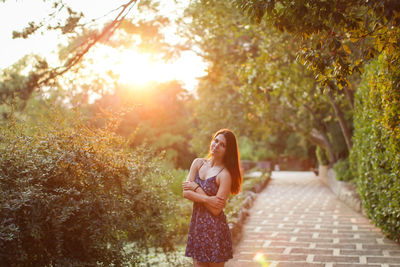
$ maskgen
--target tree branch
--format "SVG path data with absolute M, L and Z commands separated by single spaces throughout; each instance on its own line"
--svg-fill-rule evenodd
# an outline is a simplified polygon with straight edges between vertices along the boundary
M 79 62 L 88 51 L 100 40 L 105 37 L 110 38 L 110 37 L 120 25 L 125 18 L 129 12 L 125 12 L 128 8 L 128 7 L 137 2 L 137 0 L 130 0 L 129 2 L 121 6 L 122 10 L 119 13 L 109 25 L 104 28 L 102 32 L 98 35 L 94 36 L 94 38 L 88 41 L 87 45 L 82 51 L 77 53 L 62 66 L 56 68 L 46 72 L 42 74 L 37 84 L 37 87 L 47 84 L 53 79 L 64 74 Z

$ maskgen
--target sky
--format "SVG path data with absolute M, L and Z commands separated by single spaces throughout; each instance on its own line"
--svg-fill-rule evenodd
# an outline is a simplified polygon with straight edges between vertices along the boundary
M 6 0 L 5 3 L 0 2 L 0 37 L 1 44 L 0 55 L 0 69 L 6 68 L 14 63 L 27 54 L 33 53 L 45 56 L 49 62 L 56 62 L 57 58 L 55 51 L 57 51 L 57 47 L 62 40 L 55 32 L 47 32 L 43 35 L 34 35 L 27 39 L 12 39 L 12 32 L 15 30 L 20 30 L 27 26 L 30 21 L 38 21 L 47 17 L 50 9 L 49 5 L 51 1 L 35 0 Z M 186 52 L 175 62 L 168 65 L 148 62 L 146 55 L 139 55 L 134 51 L 128 51 L 126 58 L 130 61 L 123 62 L 121 66 L 115 66 L 116 70 L 122 70 L 128 68 L 134 70 L 138 73 L 142 80 L 156 78 L 161 81 L 176 79 L 181 80 L 186 88 L 190 91 L 194 90 L 197 84 L 196 78 L 205 74 L 206 65 L 200 58 L 192 52 Z M 76 11 L 82 11 L 87 19 L 97 18 L 102 17 L 110 11 L 118 7 L 127 2 L 127 0 L 63 0 L 68 4 Z M 181 1 L 178 5 L 172 0 L 162 0 L 161 12 L 166 15 L 172 17 L 176 16 L 183 11 L 183 7 L 187 1 Z M 129 83 L 129 74 L 125 73 L 121 73 L 121 82 Z M 130 16 L 135 16 L 135 10 L 131 10 Z M 108 18 L 114 17 L 116 13 L 111 13 Z M 170 35 L 172 41 L 175 37 Z M 140 63 L 135 65 L 135 61 Z

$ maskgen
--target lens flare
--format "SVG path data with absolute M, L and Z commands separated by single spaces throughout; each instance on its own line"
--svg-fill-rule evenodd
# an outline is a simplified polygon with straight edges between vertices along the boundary
M 259 252 L 258 252 L 254 255 L 253 260 L 254 261 L 260 263 L 261 266 L 264 267 L 269 267 L 269 263 L 268 263 L 266 258 L 264 254 L 265 253 Z

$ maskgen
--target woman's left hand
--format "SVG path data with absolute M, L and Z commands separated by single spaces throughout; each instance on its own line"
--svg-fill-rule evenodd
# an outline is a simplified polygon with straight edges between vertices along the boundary
M 209 196 L 206 201 L 206 203 L 213 207 L 213 208 L 220 209 L 224 208 L 226 204 L 226 203 L 225 199 L 219 196 Z
M 185 181 L 182 186 L 183 186 L 183 190 L 192 190 L 192 191 L 199 185 L 193 181 Z

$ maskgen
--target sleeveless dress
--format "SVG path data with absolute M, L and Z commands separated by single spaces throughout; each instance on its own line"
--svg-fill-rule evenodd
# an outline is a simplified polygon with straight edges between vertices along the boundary
M 215 217 L 202 203 L 194 202 L 192 216 L 189 231 L 186 249 L 185 256 L 191 257 L 200 262 L 224 262 L 232 258 L 232 241 L 229 227 L 226 221 L 226 217 L 223 211 Z M 199 177 L 199 173 L 196 174 L 195 182 L 210 196 L 215 196 L 218 190 L 218 186 L 216 182 L 216 175 L 204 180 Z

